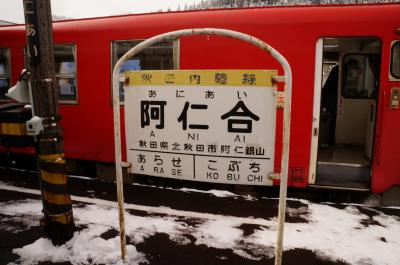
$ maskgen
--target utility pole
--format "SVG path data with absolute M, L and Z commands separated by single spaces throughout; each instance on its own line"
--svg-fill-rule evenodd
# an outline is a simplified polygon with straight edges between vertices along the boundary
M 44 225 L 46 234 L 51 240 L 54 245 L 60 245 L 72 238 L 75 226 L 73 220 L 72 206 L 67 184 L 66 163 L 63 151 L 63 141 L 60 123 L 59 107 L 58 100 L 58 88 L 55 73 L 55 61 L 54 57 L 52 23 L 50 0 L 24 0 L 24 9 L 29 59 L 30 81 L 32 93 L 32 119 L 30 124 L 28 124 L 28 131 L 33 128 L 40 128 L 36 134 L 36 150 L 40 179 L 39 177 L 43 201 Z

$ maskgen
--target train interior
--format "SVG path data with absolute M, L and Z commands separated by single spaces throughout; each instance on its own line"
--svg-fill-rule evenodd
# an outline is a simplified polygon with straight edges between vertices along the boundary
M 377 99 L 379 83 L 381 44 L 377 38 L 323 38 L 323 57 L 322 70 L 320 115 L 316 180 L 317 185 L 353 188 L 357 189 L 369 189 L 370 176 L 373 154 L 375 125 L 376 121 Z

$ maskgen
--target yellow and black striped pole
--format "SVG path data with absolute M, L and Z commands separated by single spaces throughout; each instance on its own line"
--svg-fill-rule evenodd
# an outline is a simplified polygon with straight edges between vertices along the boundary
M 72 238 L 75 228 L 73 219 L 71 199 L 69 194 L 66 170 L 66 164 L 63 152 L 63 142 L 58 105 L 58 88 L 55 73 L 55 65 L 54 54 L 50 0 L 24 0 L 24 6 L 28 47 L 30 74 L 30 80 L 32 91 L 32 115 L 39 117 L 43 124 L 43 129 L 36 137 L 36 148 L 40 178 L 40 182 L 43 199 L 44 225 L 46 233 L 51 240 L 53 244 L 58 245 L 62 244 Z
M 45 230 L 49 237 L 55 245 L 63 244 L 64 242 L 72 237 L 74 228 L 73 221 L 72 207 L 70 195 L 68 189 L 68 179 L 65 173 L 66 169 L 66 162 L 62 153 L 57 154 L 52 154 L 46 155 L 42 154 L 38 156 L 39 167 L 40 171 L 40 181 L 43 198 L 43 202 L 45 218 Z

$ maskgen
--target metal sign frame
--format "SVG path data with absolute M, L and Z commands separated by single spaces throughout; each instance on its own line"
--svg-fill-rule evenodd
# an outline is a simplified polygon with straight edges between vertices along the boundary
M 230 30 L 213 28 L 196 28 L 194 29 L 186 29 L 164 33 L 150 38 L 144 41 L 132 48 L 121 57 L 116 63 L 113 70 L 113 102 L 114 124 L 115 163 L 116 169 L 116 175 L 120 230 L 121 252 L 121 257 L 125 262 L 126 256 L 125 218 L 124 211 L 122 168 L 126 163 L 122 162 L 121 145 L 120 103 L 119 90 L 119 74 L 121 66 L 132 57 L 144 49 L 157 42 L 169 40 L 175 40 L 181 37 L 199 35 L 210 35 L 223 36 L 241 40 L 252 44 L 263 50 L 280 63 L 284 70 L 284 76 L 278 76 L 274 77 L 274 82 L 284 82 L 284 109 L 283 132 L 282 154 L 280 180 L 280 189 L 278 219 L 277 237 L 275 251 L 275 265 L 280 265 L 282 261 L 282 254 L 283 236 L 286 206 L 289 153 L 290 133 L 291 102 L 292 90 L 292 75 L 290 66 L 287 60 L 275 49 L 259 39 L 249 35 L 239 32 Z

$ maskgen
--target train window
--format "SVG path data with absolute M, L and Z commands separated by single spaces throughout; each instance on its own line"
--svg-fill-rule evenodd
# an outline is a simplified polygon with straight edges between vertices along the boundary
M 390 72 L 393 77 L 397 79 L 400 79 L 400 41 L 398 41 L 393 44 L 391 52 L 391 59 Z
M 0 101 L 9 101 L 9 100 L 5 95 L 7 92 L 10 85 L 10 50 L 7 48 L 0 48 Z
M 343 67 L 342 78 L 343 82 L 342 89 L 342 96 L 346 98 L 354 98 L 367 99 L 376 98 L 376 93 L 378 86 L 378 82 L 379 66 L 380 56 L 376 54 L 349 54 L 343 57 Z
M 155 44 L 149 47 L 142 51 L 126 62 L 121 68 L 120 74 L 123 75 L 124 72 L 128 70 L 158 70 L 177 69 L 177 53 L 175 52 L 177 44 L 177 41 L 164 41 Z M 113 41 L 112 46 L 112 66 L 111 73 L 116 62 L 120 58 L 129 50 L 133 47 L 140 43 L 143 40 L 131 40 L 129 41 Z M 124 100 L 123 89 L 123 82 L 120 82 L 120 101 L 123 102 Z
M 56 77 L 59 89 L 59 99 L 60 103 L 77 103 L 77 91 L 76 68 L 76 48 L 74 44 L 55 44 L 54 47 L 55 69 Z M 24 49 L 25 64 L 25 68 L 29 70 L 29 60 L 26 46 Z
M 55 66 L 56 76 L 59 88 L 59 98 L 60 102 L 69 103 L 75 103 L 77 99 L 77 94 L 76 66 L 75 45 L 71 44 L 63 45 L 54 45 Z

